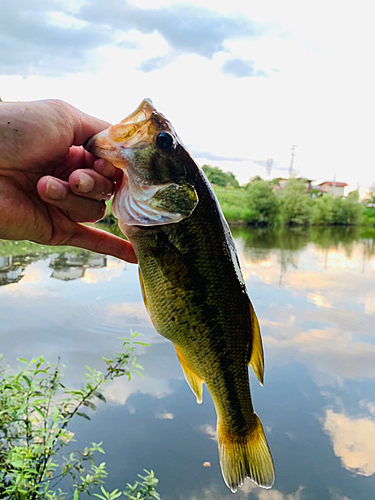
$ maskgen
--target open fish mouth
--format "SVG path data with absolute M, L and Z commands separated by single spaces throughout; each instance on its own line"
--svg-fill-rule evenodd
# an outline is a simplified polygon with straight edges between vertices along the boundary
M 156 133 L 162 129 L 168 130 L 175 136 L 175 132 L 166 118 L 157 111 L 150 99 L 144 99 L 137 109 L 126 118 L 119 123 L 111 126 L 107 129 L 93 136 L 85 145 L 85 149 L 95 155 L 113 163 L 116 167 L 124 169 L 126 166 L 126 150 L 133 149 L 140 149 L 148 146 L 152 141 Z
M 198 197 L 193 185 L 186 181 L 184 168 L 175 167 L 176 158 L 173 154 L 180 142 L 174 128 L 166 118 L 156 110 L 150 99 L 144 99 L 135 111 L 122 121 L 95 135 L 86 143 L 85 148 L 91 153 L 110 162 L 116 167 L 124 171 L 121 185 L 117 187 L 112 208 L 116 217 L 127 225 L 154 226 L 175 223 L 187 217 L 191 214 L 198 202 Z M 180 173 L 174 174 L 180 168 Z

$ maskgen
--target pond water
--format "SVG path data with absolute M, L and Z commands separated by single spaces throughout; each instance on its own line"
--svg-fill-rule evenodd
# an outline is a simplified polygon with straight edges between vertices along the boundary
M 224 484 L 220 470 L 215 436 L 216 416 L 209 394 L 205 389 L 203 405 L 198 405 L 182 374 L 173 345 L 155 332 L 143 305 L 136 266 L 112 258 L 64 248 L 49 249 L 28 244 L 0 242 L 0 319 L 1 351 L 9 364 L 17 365 L 16 358 L 43 355 L 53 363 L 59 355 L 66 369 L 66 383 L 79 387 L 84 379 L 85 365 L 103 369 L 102 356 L 110 356 L 122 346 L 119 337 L 128 337 L 131 331 L 141 332 L 150 346 L 138 349 L 138 360 L 145 370 L 145 378 L 119 379 L 105 388 L 106 404 L 100 404 L 90 423 L 80 418 L 73 424 L 77 449 L 93 442 L 103 441 L 109 478 L 106 489 L 123 488 L 145 468 L 154 470 L 160 481 L 158 490 L 164 500 L 228 500 L 233 498 L 259 500 L 367 500 L 374 497 L 375 487 L 375 231 L 349 228 L 275 232 L 262 230 L 233 228 L 233 232 L 248 290 L 261 324 L 266 360 L 265 386 L 261 388 L 252 372 L 250 376 L 254 406 L 264 425 L 275 463 L 276 479 L 273 489 L 264 491 L 248 480 L 234 497 Z

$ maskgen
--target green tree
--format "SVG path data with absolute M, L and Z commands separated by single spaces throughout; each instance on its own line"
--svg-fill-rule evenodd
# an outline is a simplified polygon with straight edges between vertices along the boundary
M 254 182 L 263 181 L 262 177 L 258 175 L 256 175 L 252 177 L 249 180 L 248 184 L 245 186 L 247 187 L 252 183 Z
M 346 199 L 354 201 L 359 202 L 359 197 L 360 195 L 358 190 L 354 190 L 349 192 Z
M 333 214 L 333 206 L 334 200 L 331 194 L 327 194 L 317 197 L 313 202 L 313 215 L 312 220 L 313 224 L 320 225 L 318 224 L 327 225 L 332 224 Z
M 332 214 L 332 224 L 341 225 L 355 225 L 361 222 L 363 207 L 359 202 L 349 198 L 345 199 L 339 198 L 335 198 L 333 201 Z
M 278 177 L 276 178 L 275 178 L 270 181 L 272 183 L 270 184 L 276 185 L 280 185 L 280 180 L 284 179 L 282 177 Z
M 227 174 L 226 172 L 226 184 L 227 186 L 231 186 L 236 189 L 240 189 L 240 185 L 234 174 L 232 172 L 228 172 Z
M 288 180 L 285 188 L 279 191 L 280 207 L 280 211 L 281 219 L 284 224 L 292 226 L 297 225 L 308 225 L 312 219 L 312 201 L 307 194 L 305 184 L 296 179 L 292 178 Z
M 259 180 L 255 180 L 249 183 L 246 188 L 248 199 L 247 206 L 253 211 L 253 215 L 249 222 L 262 225 L 271 225 L 275 223 L 278 213 L 278 200 L 276 194 L 274 193 L 272 185 L 270 183 L 261 179 Z
M 203 165 L 202 169 L 205 173 L 210 183 L 223 187 L 231 186 L 236 189 L 240 188 L 239 183 L 235 176 L 232 172 L 225 172 L 218 167 L 212 167 L 208 165 Z
M 212 167 L 208 165 L 203 165 L 202 169 L 206 175 L 211 184 L 215 184 L 222 187 L 226 187 L 226 174 L 218 167 Z

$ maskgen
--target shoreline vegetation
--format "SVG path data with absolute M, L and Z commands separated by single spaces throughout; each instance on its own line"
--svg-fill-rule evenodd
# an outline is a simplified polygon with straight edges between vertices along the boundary
M 267 181 L 258 176 L 254 177 L 244 187 L 240 185 L 233 173 L 226 173 L 219 168 L 203 165 L 203 169 L 218 199 L 226 220 L 232 226 L 281 227 L 340 226 L 360 226 L 375 227 L 375 189 L 371 194 L 370 200 L 366 203 L 359 201 L 359 194 L 357 190 L 351 192 L 344 198 L 330 194 L 323 194 L 313 189 L 309 193 L 306 188 L 306 179 L 289 178 L 282 189 L 279 185 L 280 178 Z M 118 223 L 111 211 L 111 204 L 109 202 L 103 222 L 113 224 Z
M 350 192 L 345 198 L 328 194 L 323 194 L 313 189 L 309 193 L 306 187 L 307 181 L 303 179 L 289 178 L 281 189 L 280 178 L 267 181 L 258 176 L 254 177 L 244 186 L 240 186 L 232 173 L 227 174 L 216 167 L 210 167 L 204 164 L 203 168 L 214 190 L 226 218 L 231 225 L 239 225 L 279 227 L 284 226 L 294 227 L 303 226 L 375 226 L 375 192 L 371 192 L 371 198 L 367 204 L 359 201 L 359 194 L 357 190 Z

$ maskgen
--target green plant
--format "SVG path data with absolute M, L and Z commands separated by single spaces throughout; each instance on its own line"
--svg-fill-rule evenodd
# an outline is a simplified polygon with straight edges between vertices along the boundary
M 339 225 L 355 225 L 361 223 L 362 213 L 362 205 L 356 201 L 350 198 L 344 199 L 340 198 L 336 198 L 333 200 L 332 215 L 332 223 Z
M 82 452 L 74 451 L 66 458 L 61 452 L 73 438 L 73 433 L 67 430 L 71 420 L 77 416 L 90 420 L 88 411 L 95 411 L 97 401 L 106 402 L 102 390 L 103 384 L 125 375 L 130 380 L 132 373 L 141 374 L 142 367 L 137 364 L 134 354 L 135 345 L 147 345 L 134 340 L 139 334 L 133 333 L 131 339 L 123 339 L 122 350 L 111 359 L 103 358 L 106 365 L 106 373 L 87 367 L 86 382 L 82 389 L 68 389 L 62 382 L 63 376 L 59 361 L 54 364 L 48 363 L 42 356 L 28 361 L 23 358 L 18 358 L 23 366 L 16 372 L 0 363 L 0 498 L 12 500 L 61 500 L 67 498 L 68 494 L 57 487 L 64 477 L 70 476 L 72 481 L 73 499 L 78 500 L 94 486 L 103 484 L 108 474 L 105 468 L 105 462 L 96 465 L 93 457 L 95 453 L 105 453 L 100 443 L 93 443 Z M 152 471 L 133 486 L 128 485 L 128 491 L 107 493 L 102 485 L 103 499 L 112 500 L 122 495 L 138 499 L 160 498 L 154 487 L 158 483 Z
M 203 165 L 202 168 L 208 179 L 210 183 L 217 185 L 222 187 L 231 186 L 236 189 L 240 187 L 239 183 L 235 176 L 232 172 L 226 172 L 222 171 L 219 167 L 212 167 L 208 165 Z
M 255 180 L 248 184 L 246 188 L 248 195 L 248 207 L 255 213 L 249 221 L 254 224 L 265 225 L 271 225 L 275 223 L 278 213 L 278 200 L 273 190 L 273 186 L 269 183 L 261 179 L 259 180 Z
M 312 209 L 311 200 L 306 191 L 305 183 L 291 177 L 288 181 L 285 188 L 280 191 L 280 211 L 282 222 L 286 225 L 292 226 L 301 225 L 308 225 L 312 219 Z
M 332 223 L 334 199 L 331 194 L 327 194 L 318 197 L 313 200 L 313 224 L 320 225 L 328 225 Z
M 362 219 L 364 224 L 371 225 L 375 226 L 375 208 L 373 207 L 364 207 L 363 210 Z

